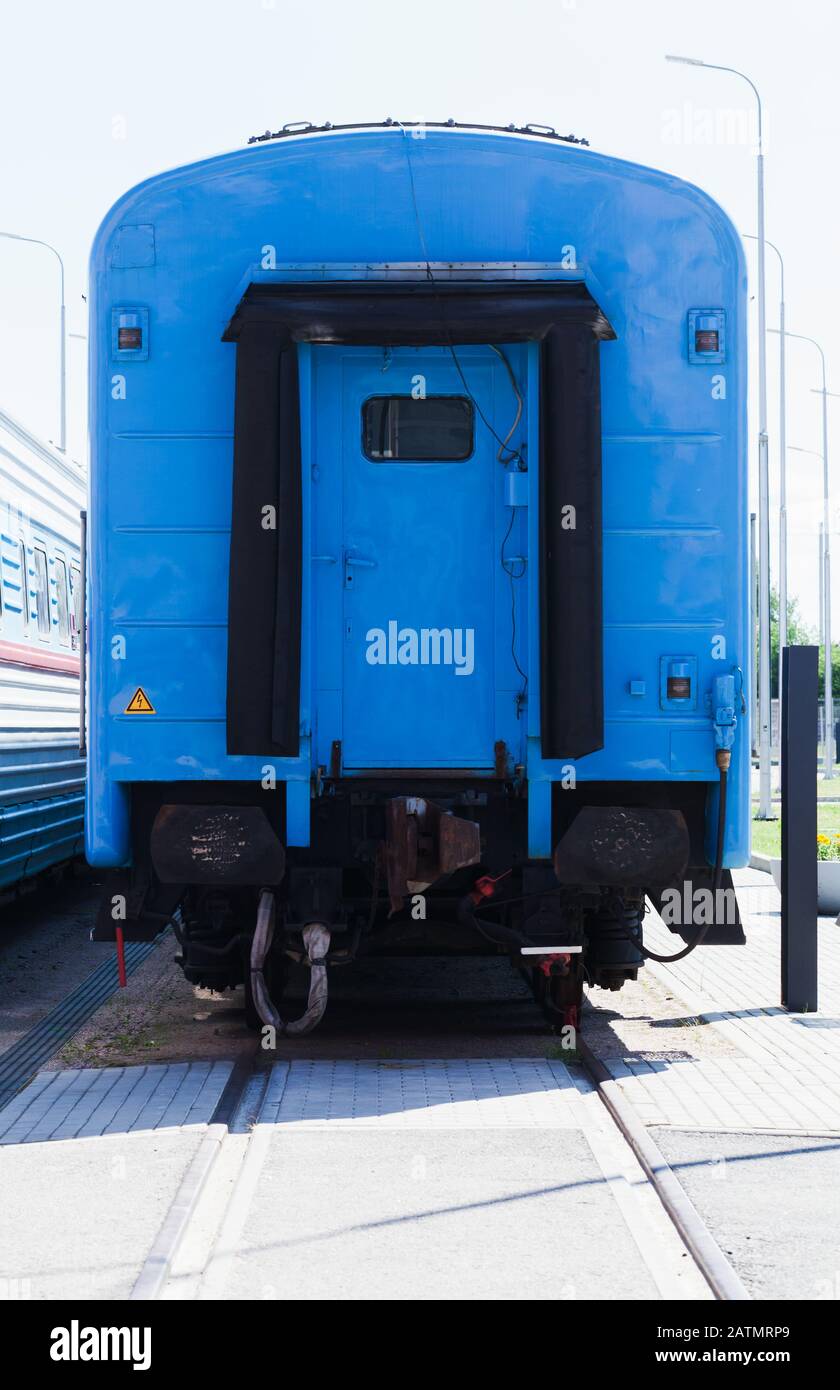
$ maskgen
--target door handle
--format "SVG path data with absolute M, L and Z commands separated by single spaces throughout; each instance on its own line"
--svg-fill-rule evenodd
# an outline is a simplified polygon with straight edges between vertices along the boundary
M 345 587 L 352 587 L 353 583 L 353 577 L 352 570 L 354 567 L 361 568 L 376 568 L 376 561 L 365 557 L 354 554 L 346 550 L 344 554 L 344 581 Z

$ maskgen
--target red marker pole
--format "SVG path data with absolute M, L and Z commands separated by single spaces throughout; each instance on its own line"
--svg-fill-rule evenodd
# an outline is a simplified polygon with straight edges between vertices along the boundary
M 124 989 L 127 984 L 127 978 L 125 958 L 125 946 L 123 930 L 120 926 L 115 926 L 115 932 L 119 987 Z

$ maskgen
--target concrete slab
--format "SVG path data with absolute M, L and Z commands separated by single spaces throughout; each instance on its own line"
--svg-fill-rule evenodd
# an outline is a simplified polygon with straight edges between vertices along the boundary
M 428 1128 L 411 1132 L 341 1125 L 317 1133 L 293 1124 L 274 1128 L 252 1204 L 230 1271 L 225 1297 L 238 1299 L 553 1300 L 596 1298 L 654 1299 L 660 1295 L 622 1216 L 584 1135 L 570 1130 L 529 1128 Z
M 14 1296 L 29 1299 L 126 1299 L 204 1132 L 201 1126 L 155 1132 L 127 1133 L 44 1143 L 6 1144 L 0 1148 L 0 1183 L 3 1237 L 0 1249 L 0 1288 L 15 1290 Z
M 754 1134 L 688 1133 L 656 1127 L 652 1134 L 688 1195 L 755 1299 L 840 1300 L 840 1229 L 836 1217 L 840 1172 L 840 1140 Z
M 143 1067 L 44 1071 L 0 1113 L 0 1184 L 3 1238 L 0 1254 L 0 1289 L 13 1289 L 17 1298 L 127 1298 L 215 1109 L 233 1067 L 228 1061 Z
M 668 1218 L 586 1078 L 572 1075 L 559 1060 L 500 1059 L 277 1063 L 273 1069 L 259 1118 L 232 1194 L 230 1176 L 208 1184 L 196 1226 L 205 1233 L 182 1255 L 169 1296 L 211 1299 L 456 1299 L 707 1298 L 710 1290 L 688 1258 Z M 214 1204 L 221 1207 L 216 1243 L 208 1239 Z M 193 1271 L 203 1264 L 205 1275 L 196 1282 Z

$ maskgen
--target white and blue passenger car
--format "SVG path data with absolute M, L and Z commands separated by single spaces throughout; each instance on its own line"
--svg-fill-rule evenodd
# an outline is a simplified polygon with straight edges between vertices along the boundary
M 80 510 L 84 506 L 85 479 L 79 468 L 0 411 L 0 894 L 80 854 L 83 850 L 85 762 L 80 752 L 79 682 L 81 634 Z

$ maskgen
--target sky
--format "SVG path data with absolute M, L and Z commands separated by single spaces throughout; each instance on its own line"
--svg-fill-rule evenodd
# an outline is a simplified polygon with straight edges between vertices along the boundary
M 840 8 L 830 0 L 703 0 L 522 0 L 506 5 L 492 0 L 324 0 L 308 5 L 296 0 L 56 0 L 0 0 L 4 56 L 0 101 L 0 231 L 40 238 L 58 248 L 66 267 L 68 340 L 70 453 L 82 462 L 86 453 L 86 284 L 89 247 L 102 216 L 122 192 L 153 173 L 246 143 L 249 136 L 291 121 L 440 120 L 501 124 L 534 122 L 588 138 L 593 149 L 666 170 L 701 186 L 721 203 L 743 235 L 756 232 L 755 101 L 748 84 L 734 75 L 664 62 L 665 53 L 683 54 L 745 71 L 762 94 L 766 163 L 766 234 L 785 256 L 787 329 L 819 340 L 827 358 L 829 390 L 840 391 L 838 110 L 836 65 L 840 34 Z M 58 262 L 47 250 L 0 238 L 0 406 L 46 439 L 58 439 Z M 819 354 L 806 343 L 788 342 L 788 443 L 788 467 L 790 544 L 789 587 L 809 625 L 818 623 L 817 531 L 823 490 Z M 840 399 L 828 401 L 834 567 L 831 605 L 840 616 Z M 778 338 L 769 336 L 768 351 L 773 583 L 777 582 L 778 478 Z M 750 458 L 753 493 L 756 463 L 755 243 L 747 242 L 752 314 Z M 767 324 L 778 325 L 779 276 L 774 254 L 767 253 Z

